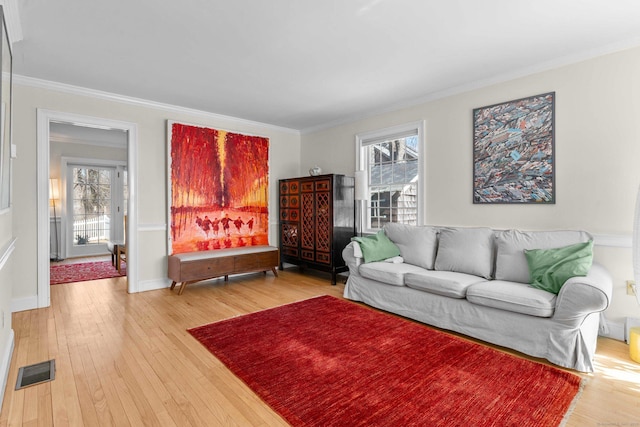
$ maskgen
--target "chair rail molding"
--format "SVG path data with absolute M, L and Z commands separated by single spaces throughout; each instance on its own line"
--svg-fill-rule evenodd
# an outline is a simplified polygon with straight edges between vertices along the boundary
M 624 248 L 632 248 L 632 235 L 603 234 L 593 234 L 594 238 L 594 244 L 598 246 L 602 246 Z

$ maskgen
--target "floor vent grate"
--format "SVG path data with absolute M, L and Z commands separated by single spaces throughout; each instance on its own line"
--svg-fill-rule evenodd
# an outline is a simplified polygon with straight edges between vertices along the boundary
M 47 361 L 19 368 L 18 376 L 15 389 L 17 390 L 40 383 L 51 381 L 55 378 L 55 360 L 51 360 Z

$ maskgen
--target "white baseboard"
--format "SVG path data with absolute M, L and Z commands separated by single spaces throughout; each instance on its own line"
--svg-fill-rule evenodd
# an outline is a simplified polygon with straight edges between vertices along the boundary
M 608 330 L 607 333 L 600 332 L 599 335 L 605 337 L 615 339 L 624 342 L 625 340 L 625 327 L 624 323 L 619 323 L 615 322 L 607 321 Z
M 17 298 L 12 299 L 11 304 L 11 313 L 16 312 L 29 310 L 38 308 L 38 296 L 32 296 L 30 297 L 21 298 Z
M 15 337 L 13 329 L 11 328 L 7 344 L 5 342 L 5 351 L 0 360 L 0 387 L 1 385 L 0 394 L 0 408 L 3 402 L 5 391 L 7 385 L 11 359 L 14 348 L 15 341 Z
M 146 291 L 162 289 L 170 287 L 171 281 L 167 279 L 152 279 L 154 280 L 138 281 L 138 292 L 142 292 Z

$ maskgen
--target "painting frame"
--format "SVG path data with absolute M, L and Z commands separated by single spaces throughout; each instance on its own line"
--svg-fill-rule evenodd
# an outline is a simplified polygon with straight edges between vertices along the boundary
M 167 253 L 171 254 L 251 246 L 269 245 L 269 138 L 207 126 L 167 120 Z
M 555 159 L 555 91 L 540 94 L 494 104 L 473 109 L 472 119 L 473 127 L 473 204 L 556 204 Z
M 12 170 L 12 117 L 13 87 L 12 83 L 13 75 L 12 68 L 13 66 L 11 45 L 6 24 L 5 9 L 0 5 L 0 63 L 2 75 L 0 81 L 0 212 L 10 208 L 11 204 Z

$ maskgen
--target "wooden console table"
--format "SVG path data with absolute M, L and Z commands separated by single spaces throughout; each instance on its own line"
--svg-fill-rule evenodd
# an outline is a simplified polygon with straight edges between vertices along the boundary
M 223 276 L 228 281 L 228 275 L 261 271 L 265 273 L 270 269 L 277 278 L 277 267 L 279 263 L 279 251 L 277 247 L 265 246 L 251 246 L 253 247 L 232 248 L 216 250 L 175 254 L 168 257 L 168 276 L 172 281 L 171 290 L 180 283 L 178 294 L 182 294 L 187 284 Z

